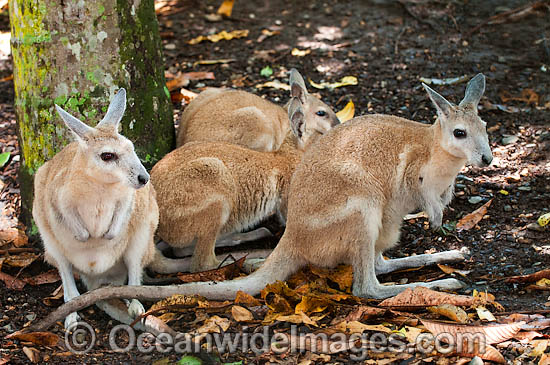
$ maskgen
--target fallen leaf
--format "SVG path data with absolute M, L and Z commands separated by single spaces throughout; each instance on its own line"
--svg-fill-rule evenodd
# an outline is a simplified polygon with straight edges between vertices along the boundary
M 544 340 L 535 340 L 531 341 L 530 345 L 534 348 L 532 350 L 529 354 L 530 356 L 535 357 L 541 356 L 546 350 L 550 344 L 550 340 L 546 339 Z
M 25 232 L 16 228 L 10 228 L 5 230 L 0 230 L 0 246 L 2 246 L 10 243 L 17 247 L 21 247 L 27 245 L 28 241 L 28 237 L 26 236 Z
M 9 289 L 18 290 L 22 290 L 26 284 L 25 282 L 17 278 L 5 273 L 0 271 L 0 280 L 4 282 L 4 283 Z
M 550 327 L 550 318 L 547 318 L 540 314 L 525 314 L 515 313 L 501 319 L 501 322 L 508 323 L 521 322 L 525 323 L 521 326 L 522 330 L 543 330 Z
M 231 17 L 233 7 L 235 0 L 224 0 L 220 6 L 217 11 L 217 14 L 219 14 L 229 18 L 230 17 Z
M 404 326 L 404 327 L 399 330 L 400 331 L 394 332 L 400 334 L 407 338 L 407 342 L 415 344 L 418 336 L 422 333 L 423 330 L 419 328 L 408 326 Z
M 369 318 L 382 316 L 388 311 L 387 309 L 367 306 L 361 305 L 348 314 L 345 318 L 346 321 L 358 321 L 362 319 L 369 319 Z
M 199 36 L 188 41 L 187 44 L 194 45 L 206 40 L 210 41 L 215 43 L 221 40 L 230 40 L 236 38 L 240 38 L 247 37 L 249 33 L 249 30 L 236 30 L 229 32 L 224 30 L 218 33 L 206 36 Z
M 43 303 L 48 306 L 55 307 L 59 306 L 59 302 L 63 300 L 63 294 L 64 294 L 62 285 L 59 286 L 59 287 L 54 290 L 50 296 L 43 299 Z
M 422 218 L 429 218 L 428 214 L 426 212 L 422 211 L 417 213 L 412 214 L 408 214 L 402 218 L 406 221 L 408 220 Z
M 466 75 L 465 75 L 457 77 L 451 78 L 438 79 L 440 78 L 428 78 L 420 77 L 420 81 L 428 85 L 451 85 L 461 83 L 469 80 L 471 78 Z
M 186 87 L 189 83 L 190 80 L 200 80 L 204 79 L 215 80 L 214 72 L 189 72 L 187 73 L 182 73 L 178 75 L 173 79 L 167 81 L 166 86 L 170 92 L 182 87 Z
M 336 115 L 340 121 L 342 123 L 347 121 L 353 118 L 355 113 L 355 108 L 354 104 L 352 100 L 350 100 L 343 109 L 336 113 Z
M 305 295 L 300 302 L 296 305 L 295 309 L 295 313 L 302 312 L 308 314 L 322 312 L 331 304 L 331 301 L 327 299 L 322 297 L 316 296 Z
M 246 322 L 254 320 L 254 317 L 252 313 L 247 309 L 243 307 L 239 306 L 233 306 L 231 310 L 232 315 L 234 319 L 238 322 Z
M 0 82 L 5 82 L 13 80 L 14 77 L 12 73 L 11 75 L 9 75 L 0 79 Z
M 469 322 L 469 318 L 466 312 L 461 308 L 457 306 L 450 304 L 442 304 L 440 305 L 426 308 L 431 312 L 440 315 L 459 323 L 465 323 Z
M 311 53 L 311 49 L 301 50 L 297 48 L 293 48 L 291 51 L 291 55 L 294 56 L 299 57 L 303 57 Z
M 510 92 L 506 90 L 502 91 L 499 95 L 503 103 L 510 101 L 519 101 L 534 105 L 535 106 L 539 104 L 539 100 L 540 98 L 538 94 L 534 90 L 530 89 L 523 89 L 520 96 L 512 96 Z
M 491 322 L 497 321 L 496 320 L 496 319 L 492 313 L 483 306 L 477 306 L 476 309 L 476 311 L 480 320 L 485 320 Z
M 521 325 L 525 322 L 521 322 L 506 324 L 497 324 L 475 325 L 460 324 L 437 321 L 425 320 L 421 319 L 421 323 L 433 334 L 437 336 L 443 333 L 450 334 L 456 338 L 458 334 L 482 334 L 486 344 L 494 344 L 499 343 L 514 337 L 517 332 L 521 329 Z
M 471 306 L 479 302 L 481 299 L 462 295 L 449 294 L 435 291 L 424 287 L 419 286 L 414 288 L 414 290 L 409 288 L 394 297 L 385 300 L 379 304 L 379 306 L 386 307 L 425 307 L 436 306 L 442 304 L 452 304 L 458 306 Z
M 242 291 L 238 291 L 236 295 L 235 302 L 235 304 L 240 304 L 245 305 L 250 307 L 257 306 L 261 305 L 260 301 L 255 298 L 249 294 Z
M 511 283 L 530 283 L 539 281 L 541 279 L 546 278 L 550 279 L 550 269 L 546 269 L 531 274 L 525 275 L 515 276 L 509 277 L 504 281 Z
M 447 274 L 451 274 L 456 273 L 464 277 L 471 273 L 471 270 L 460 270 L 447 265 L 441 264 L 437 264 L 437 265 L 443 272 Z
M 310 78 L 309 82 L 313 87 L 319 89 L 323 89 L 327 88 L 332 89 L 345 86 L 353 85 L 357 85 L 358 81 L 356 77 L 354 76 L 345 76 L 338 82 L 330 83 L 326 82 L 318 83 L 313 82 Z
M 10 363 L 11 358 L 8 356 L 3 356 L 1 357 L 0 358 L 0 365 L 4 365 Z
M 213 60 L 202 60 L 196 61 L 193 63 L 193 67 L 195 67 L 198 65 L 206 65 L 221 64 L 225 64 L 229 63 L 234 62 L 237 60 L 235 59 L 217 59 Z
M 474 227 L 483 217 L 487 212 L 487 210 L 492 203 L 492 199 L 477 209 L 473 212 L 465 216 L 459 220 L 456 226 L 457 231 L 459 232 L 464 230 L 468 230 Z
M 184 283 L 201 281 L 220 281 L 229 280 L 235 278 L 238 274 L 242 272 L 242 266 L 245 262 L 246 256 L 243 256 L 242 258 L 228 265 L 224 266 L 220 268 L 202 272 L 194 273 L 186 273 L 178 274 L 178 278 Z
M 522 331 L 517 333 L 513 338 L 517 340 L 524 343 L 528 343 L 534 339 L 534 338 L 541 337 L 546 337 L 543 334 L 535 331 Z
M 260 75 L 267 78 L 271 76 L 273 73 L 273 69 L 268 65 L 266 66 L 260 70 Z
M 257 42 L 259 43 L 263 42 L 266 39 L 275 35 L 280 34 L 280 31 L 278 30 L 262 29 L 261 33 L 263 33 L 258 37 Z
M 540 361 L 539 359 L 538 365 L 550 365 L 550 354 L 545 354 L 547 353 L 543 354 L 542 355 Z
M 329 269 L 317 267 L 310 266 L 310 269 L 313 274 L 322 278 L 325 278 L 337 284 L 340 290 L 346 292 L 350 292 L 352 284 L 353 278 L 353 269 L 351 265 L 340 265 L 334 269 Z
M 229 319 L 220 317 L 215 315 L 206 320 L 203 326 L 200 327 L 194 332 L 199 333 L 220 333 L 225 332 L 229 328 L 231 323 Z
M 31 264 L 41 256 L 38 255 L 33 253 L 26 252 L 19 254 L 15 255 L 11 255 L 6 258 L 3 263 L 4 264 L 12 267 L 21 268 L 21 269 L 25 268 Z
M 385 326 L 381 325 L 370 325 L 364 324 L 358 321 L 343 321 L 332 327 L 339 331 L 343 332 L 347 334 L 353 334 L 357 333 L 360 334 L 366 331 L 370 331 L 386 333 L 390 334 L 394 332 L 389 328 Z
M 304 324 L 314 326 L 318 326 L 316 322 L 303 312 L 296 313 L 298 314 L 282 315 L 276 314 L 272 316 L 267 315 L 263 322 L 265 324 L 271 323 L 275 321 L 283 322 L 287 322 L 297 324 Z
M 10 335 L 6 336 L 6 338 L 18 340 L 24 342 L 30 342 L 35 345 L 42 346 L 55 346 L 59 341 L 59 337 L 55 334 L 51 332 L 30 332 L 28 333 L 14 333 Z
M 256 85 L 255 88 L 259 89 L 266 88 L 271 88 L 285 90 L 289 91 L 290 89 L 290 85 L 280 82 L 279 80 L 275 79 L 275 80 Z
M 39 360 L 40 362 L 40 353 L 37 349 L 33 348 L 30 348 L 25 346 L 22 350 L 29 360 L 33 363 L 38 363 Z
M 546 226 L 550 221 L 550 213 L 547 213 L 542 215 L 538 218 L 537 223 L 542 227 Z
M 24 278 L 22 280 L 31 285 L 35 286 L 54 283 L 60 281 L 61 279 L 57 270 L 53 269 L 35 276 Z

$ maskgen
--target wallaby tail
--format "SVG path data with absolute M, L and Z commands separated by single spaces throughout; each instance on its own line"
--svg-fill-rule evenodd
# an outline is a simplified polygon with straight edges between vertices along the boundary
M 191 257 L 177 259 L 173 259 L 165 257 L 159 249 L 155 247 L 154 259 L 148 266 L 148 268 L 157 273 L 164 274 L 168 274 L 180 272 L 188 272 L 190 269 Z

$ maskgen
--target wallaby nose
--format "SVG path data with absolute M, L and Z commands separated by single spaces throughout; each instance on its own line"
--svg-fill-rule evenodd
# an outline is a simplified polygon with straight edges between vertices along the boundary
M 493 159 L 493 156 L 492 155 L 486 156 L 488 155 L 483 155 L 482 158 L 483 163 L 487 166 L 490 165 Z
M 148 175 L 144 175 L 140 174 L 139 176 L 138 174 L 138 181 L 140 185 L 146 185 L 149 180 L 149 176 Z

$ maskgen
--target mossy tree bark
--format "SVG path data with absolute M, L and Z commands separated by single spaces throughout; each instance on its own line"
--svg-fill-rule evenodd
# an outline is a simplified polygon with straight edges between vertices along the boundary
M 102 117 L 115 91 L 124 86 L 128 93 L 128 106 L 122 125 L 122 133 L 134 142 L 138 155 L 147 166 L 151 166 L 172 148 L 174 143 L 174 131 L 169 93 L 165 85 L 161 44 L 153 0 L 83 0 L 65 1 L 31 0 L 10 0 L 11 41 L 14 69 L 15 104 L 18 123 L 21 158 L 20 178 L 24 217 L 29 228 L 32 197 L 32 178 L 36 170 L 69 142 L 69 133 L 54 110 L 54 102 L 92 125 Z

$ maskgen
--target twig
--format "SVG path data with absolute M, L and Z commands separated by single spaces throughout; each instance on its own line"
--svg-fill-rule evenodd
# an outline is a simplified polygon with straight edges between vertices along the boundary
M 0 250 L 0 255 L 13 254 L 25 253 L 29 252 L 32 253 L 39 252 L 39 251 L 33 248 L 28 248 L 22 247 L 24 248 L 13 248 Z
M 474 33 L 481 29 L 484 26 L 491 23 L 495 24 L 495 21 L 516 15 L 525 15 L 531 11 L 544 7 L 548 8 L 550 5 L 547 0 L 543 0 L 514 9 L 495 15 L 489 18 L 475 27 L 465 34 L 462 38 L 468 38 Z
M 408 26 L 404 26 L 396 38 L 394 49 L 394 54 L 397 55 L 398 53 L 399 43 L 401 38 L 407 30 L 408 28 Z

